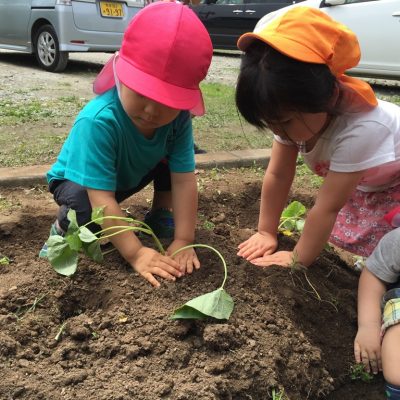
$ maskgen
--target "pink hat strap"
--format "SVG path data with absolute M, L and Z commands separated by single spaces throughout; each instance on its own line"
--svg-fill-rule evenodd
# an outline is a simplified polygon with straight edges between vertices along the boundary
M 115 76 L 116 78 L 115 69 L 115 62 L 119 52 L 117 51 L 107 62 L 97 76 L 93 83 L 93 92 L 97 94 L 101 94 L 109 90 L 116 85 Z

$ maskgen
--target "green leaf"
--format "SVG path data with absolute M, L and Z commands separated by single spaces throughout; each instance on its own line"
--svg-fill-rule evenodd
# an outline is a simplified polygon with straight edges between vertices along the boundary
M 291 231 L 293 231 L 295 228 L 296 224 L 294 220 L 290 219 L 289 219 L 285 221 L 284 221 L 283 225 L 284 229 Z
M 59 235 L 55 235 L 50 237 L 47 241 L 48 250 L 47 255 L 48 259 L 55 270 L 60 274 L 66 276 L 70 276 L 74 274 L 77 268 L 78 256 L 78 252 L 70 248 L 69 244 L 64 237 Z
M 182 306 L 175 310 L 170 319 L 200 319 L 208 317 L 212 317 L 218 319 L 229 319 L 234 307 L 234 303 L 231 297 L 222 287 L 212 292 L 204 294 L 189 301 Z
M 91 220 L 95 220 L 99 219 L 99 220 L 95 222 L 100 225 L 103 224 L 104 210 L 105 207 L 103 206 L 99 207 L 96 207 L 92 209 Z
M 76 211 L 72 209 L 70 209 L 67 214 L 67 217 L 70 222 L 68 227 L 68 231 L 74 232 L 79 229 L 79 224 L 78 226 L 76 215 Z
M 102 254 L 99 241 L 95 241 L 91 243 L 87 243 L 83 242 L 83 249 L 85 254 L 96 262 L 101 263 L 103 260 L 103 254 Z
M 9 265 L 10 261 L 10 259 L 6 256 L 1 257 L 0 255 L 0 265 Z
M 195 309 L 189 306 L 185 305 L 182 306 L 176 310 L 174 312 L 170 317 L 170 319 L 196 319 L 198 320 L 207 318 L 207 315 L 206 315 Z
M 71 249 L 71 250 L 78 251 L 80 250 L 82 246 L 82 242 L 79 237 L 78 231 L 72 233 L 68 233 L 65 235 L 65 239 Z
M 98 237 L 91 231 L 87 228 L 83 226 L 79 228 L 79 237 L 82 242 L 90 243 L 98 240 Z
M 293 201 L 283 210 L 282 215 L 282 219 L 287 218 L 300 217 L 305 214 L 306 210 L 305 206 L 301 203 L 298 201 Z

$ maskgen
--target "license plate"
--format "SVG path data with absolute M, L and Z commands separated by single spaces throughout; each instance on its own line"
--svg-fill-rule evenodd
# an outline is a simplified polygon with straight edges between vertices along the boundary
M 122 18 L 124 15 L 124 11 L 121 3 L 111 2 L 100 1 L 100 8 L 101 16 L 109 18 Z

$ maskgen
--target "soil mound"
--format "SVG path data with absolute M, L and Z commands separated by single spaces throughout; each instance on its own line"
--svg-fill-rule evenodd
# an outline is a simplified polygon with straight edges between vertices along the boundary
M 225 288 L 235 301 L 235 308 L 229 321 L 173 321 L 168 318 L 173 310 L 195 296 L 217 289 L 223 281 L 223 269 L 218 257 L 206 249 L 197 250 L 203 266 L 200 270 L 173 283 L 164 282 L 159 290 L 154 289 L 129 268 L 116 252 L 109 254 L 102 266 L 81 258 L 77 274 L 72 278 L 61 277 L 54 272 L 46 260 L 40 260 L 37 255 L 55 215 L 50 196 L 42 191 L 11 190 L 5 194 L 11 206 L 0 213 L 0 253 L 11 260 L 9 264 L 0 266 L 0 399 L 47 399 L 150 400 L 271 399 L 273 389 L 284 392 L 282 399 L 383 399 L 383 383 L 380 376 L 368 384 L 351 380 L 349 369 L 353 363 L 352 346 L 356 328 L 356 294 L 358 275 L 333 250 L 325 251 L 314 265 L 306 271 L 275 267 L 262 269 L 253 266 L 236 256 L 236 247 L 250 232 L 248 228 L 257 225 L 260 185 L 259 178 L 239 171 L 230 171 L 217 178 L 204 176 L 201 181 L 198 242 L 215 246 L 226 258 L 229 274 Z M 143 216 L 147 206 L 145 192 L 142 198 L 133 198 L 126 205 L 134 216 Z M 279 242 L 282 249 L 292 247 L 292 239 L 283 236 Z

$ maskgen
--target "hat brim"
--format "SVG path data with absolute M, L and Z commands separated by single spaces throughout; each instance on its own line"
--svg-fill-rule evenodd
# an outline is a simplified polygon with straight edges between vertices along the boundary
M 140 70 L 120 56 L 118 56 L 115 62 L 115 67 L 117 76 L 120 81 L 129 88 L 148 98 L 172 108 L 180 110 L 188 110 L 194 115 L 199 116 L 204 115 L 205 109 L 202 94 L 200 88 L 190 89 L 179 87 L 163 81 Z M 114 71 L 113 66 L 116 55 L 114 55 L 105 65 L 96 78 L 93 84 L 93 89 L 96 94 L 101 94 L 115 86 Z
M 268 35 L 268 38 L 262 36 L 262 35 L 252 32 L 243 34 L 238 40 L 237 47 L 242 51 L 246 51 L 249 45 L 256 40 L 260 40 L 274 48 L 281 53 L 289 57 L 300 61 L 321 64 L 325 64 L 325 61 L 312 50 L 301 44 L 293 41 L 293 38 L 286 38 L 282 35 Z

